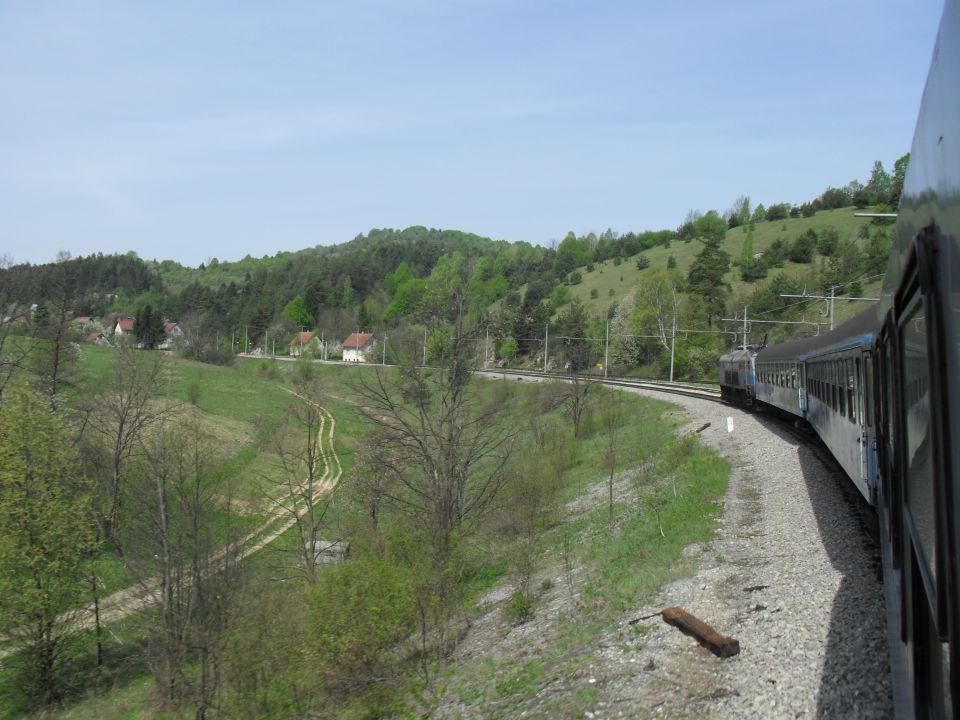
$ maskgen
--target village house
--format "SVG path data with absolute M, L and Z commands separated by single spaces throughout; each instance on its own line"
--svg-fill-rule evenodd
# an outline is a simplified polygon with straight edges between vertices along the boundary
M 373 333 L 352 333 L 342 344 L 342 359 L 347 362 L 368 362 L 376 345 L 375 339 Z
M 134 331 L 134 319 L 128 318 L 118 318 L 114 330 L 114 337 L 121 337 L 125 335 L 133 335 Z
M 294 357 L 299 357 L 306 353 L 310 353 L 319 354 L 322 349 L 320 341 L 315 332 L 311 331 L 307 332 L 298 332 L 289 343 L 289 354 Z
M 110 344 L 103 332 L 99 331 L 93 331 L 86 336 L 84 342 L 104 346 L 109 346 Z
M 172 349 L 178 345 L 182 344 L 184 339 L 184 334 L 182 330 L 176 322 L 167 322 L 164 326 L 164 337 L 157 347 L 162 350 L 167 350 Z

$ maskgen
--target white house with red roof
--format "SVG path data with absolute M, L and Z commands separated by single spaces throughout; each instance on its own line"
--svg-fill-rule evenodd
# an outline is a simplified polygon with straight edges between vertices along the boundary
M 177 344 L 183 343 L 184 339 L 184 334 L 182 330 L 176 322 L 167 322 L 164 326 L 164 337 L 157 347 L 162 350 L 172 349 Z
M 118 318 L 114 330 L 114 335 L 118 337 L 134 333 L 134 319 L 128 318 Z
M 293 337 L 289 343 L 289 353 L 291 356 L 298 357 L 304 353 L 309 351 L 318 352 L 320 349 L 320 342 L 314 331 L 299 332 Z
M 352 333 L 342 344 L 342 357 L 344 361 L 351 362 L 368 362 L 371 354 L 374 349 L 376 344 L 373 333 Z

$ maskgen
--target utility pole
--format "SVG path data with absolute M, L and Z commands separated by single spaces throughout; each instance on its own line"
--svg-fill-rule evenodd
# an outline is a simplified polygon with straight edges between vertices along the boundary
M 545 325 L 545 339 L 544 362 L 544 373 L 548 372 L 547 371 L 548 352 L 549 330 L 549 325 L 547 322 Z
M 609 345 L 609 318 L 606 322 L 605 331 L 605 341 L 604 364 L 604 378 L 606 379 L 608 376 L 608 361 L 609 353 L 608 355 Z
M 843 296 L 837 297 L 835 293 L 836 288 L 841 286 L 831 286 L 829 295 L 789 294 L 781 294 L 780 297 L 787 298 L 800 298 L 826 300 L 829 304 L 829 320 L 830 330 L 835 329 L 835 316 L 834 309 L 836 300 L 859 301 L 867 301 L 876 302 L 880 298 Z
M 489 327 L 487 327 L 485 335 L 484 356 L 484 369 L 486 369 L 488 365 L 488 358 L 489 336 Z
M 426 359 L 427 337 L 427 328 L 425 324 L 424 329 L 423 351 L 422 360 L 422 366 L 426 366 Z
M 744 306 L 743 327 L 743 348 L 747 349 L 748 329 L 747 314 L 748 306 L 746 305 Z
M 385 366 L 385 354 L 387 342 L 387 337 L 385 334 L 384 336 L 382 352 L 382 365 Z
M 834 318 L 835 318 L 834 312 L 835 302 L 835 292 L 836 286 L 831 286 L 830 291 L 829 317 L 830 319 L 830 330 L 832 331 L 835 326 Z
M 245 325 L 244 344 L 244 351 L 245 353 L 249 351 L 248 330 L 249 326 Z

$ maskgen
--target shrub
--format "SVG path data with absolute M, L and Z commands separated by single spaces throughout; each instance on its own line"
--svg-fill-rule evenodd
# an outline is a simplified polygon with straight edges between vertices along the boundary
M 571 285 L 576 285 L 582 283 L 582 278 L 581 273 L 577 271 L 574 271 L 569 274 L 568 283 Z
M 815 249 L 818 241 L 816 233 L 812 229 L 808 229 L 805 233 L 795 238 L 789 249 L 788 254 L 790 261 L 798 263 L 808 263 L 812 262 Z
M 593 300 L 594 299 L 598 298 L 598 289 L 596 288 L 592 288 L 590 292 L 590 296 Z
M 829 257 L 834 254 L 839 238 L 839 234 L 835 228 L 828 226 L 821 230 L 817 240 L 817 251 L 824 256 Z
M 201 385 L 197 382 L 191 382 L 187 387 L 187 394 L 189 403 L 194 406 L 198 406 L 198 404 L 201 392 Z
M 310 594 L 314 631 L 313 642 L 324 670 L 333 677 L 351 682 L 376 674 L 377 669 L 388 660 L 387 651 L 415 628 L 417 618 L 413 590 L 413 579 L 409 570 L 371 555 L 325 569 Z
M 504 607 L 503 612 L 506 619 L 513 625 L 518 625 L 532 618 L 534 614 L 534 599 L 530 593 L 525 591 L 517 591 L 510 599 Z
M 519 347 L 517 341 L 512 337 L 506 337 L 501 343 L 498 350 L 499 357 L 506 360 L 511 360 L 515 358 L 519 351 Z

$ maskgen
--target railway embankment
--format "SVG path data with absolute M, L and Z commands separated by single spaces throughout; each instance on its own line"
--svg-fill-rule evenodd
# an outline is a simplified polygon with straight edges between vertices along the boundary
M 640 617 L 670 606 L 681 606 L 739 641 L 741 652 L 733 658 L 720 659 L 656 618 L 645 621 L 647 642 L 638 659 L 621 660 L 610 641 L 607 689 L 612 699 L 636 698 L 636 705 L 651 715 L 718 718 L 889 717 L 893 714 L 878 549 L 863 522 L 866 506 L 841 472 L 801 439 L 770 418 L 699 399 L 676 396 L 670 400 L 685 408 L 694 427 L 710 424 L 700 437 L 732 462 L 733 470 L 724 502 L 723 518 L 715 540 L 688 548 L 688 555 L 699 563 L 695 574 L 667 585 L 648 607 L 636 609 Z M 627 630 L 623 626 L 611 632 L 611 639 Z M 628 671 L 639 664 L 641 673 Z

